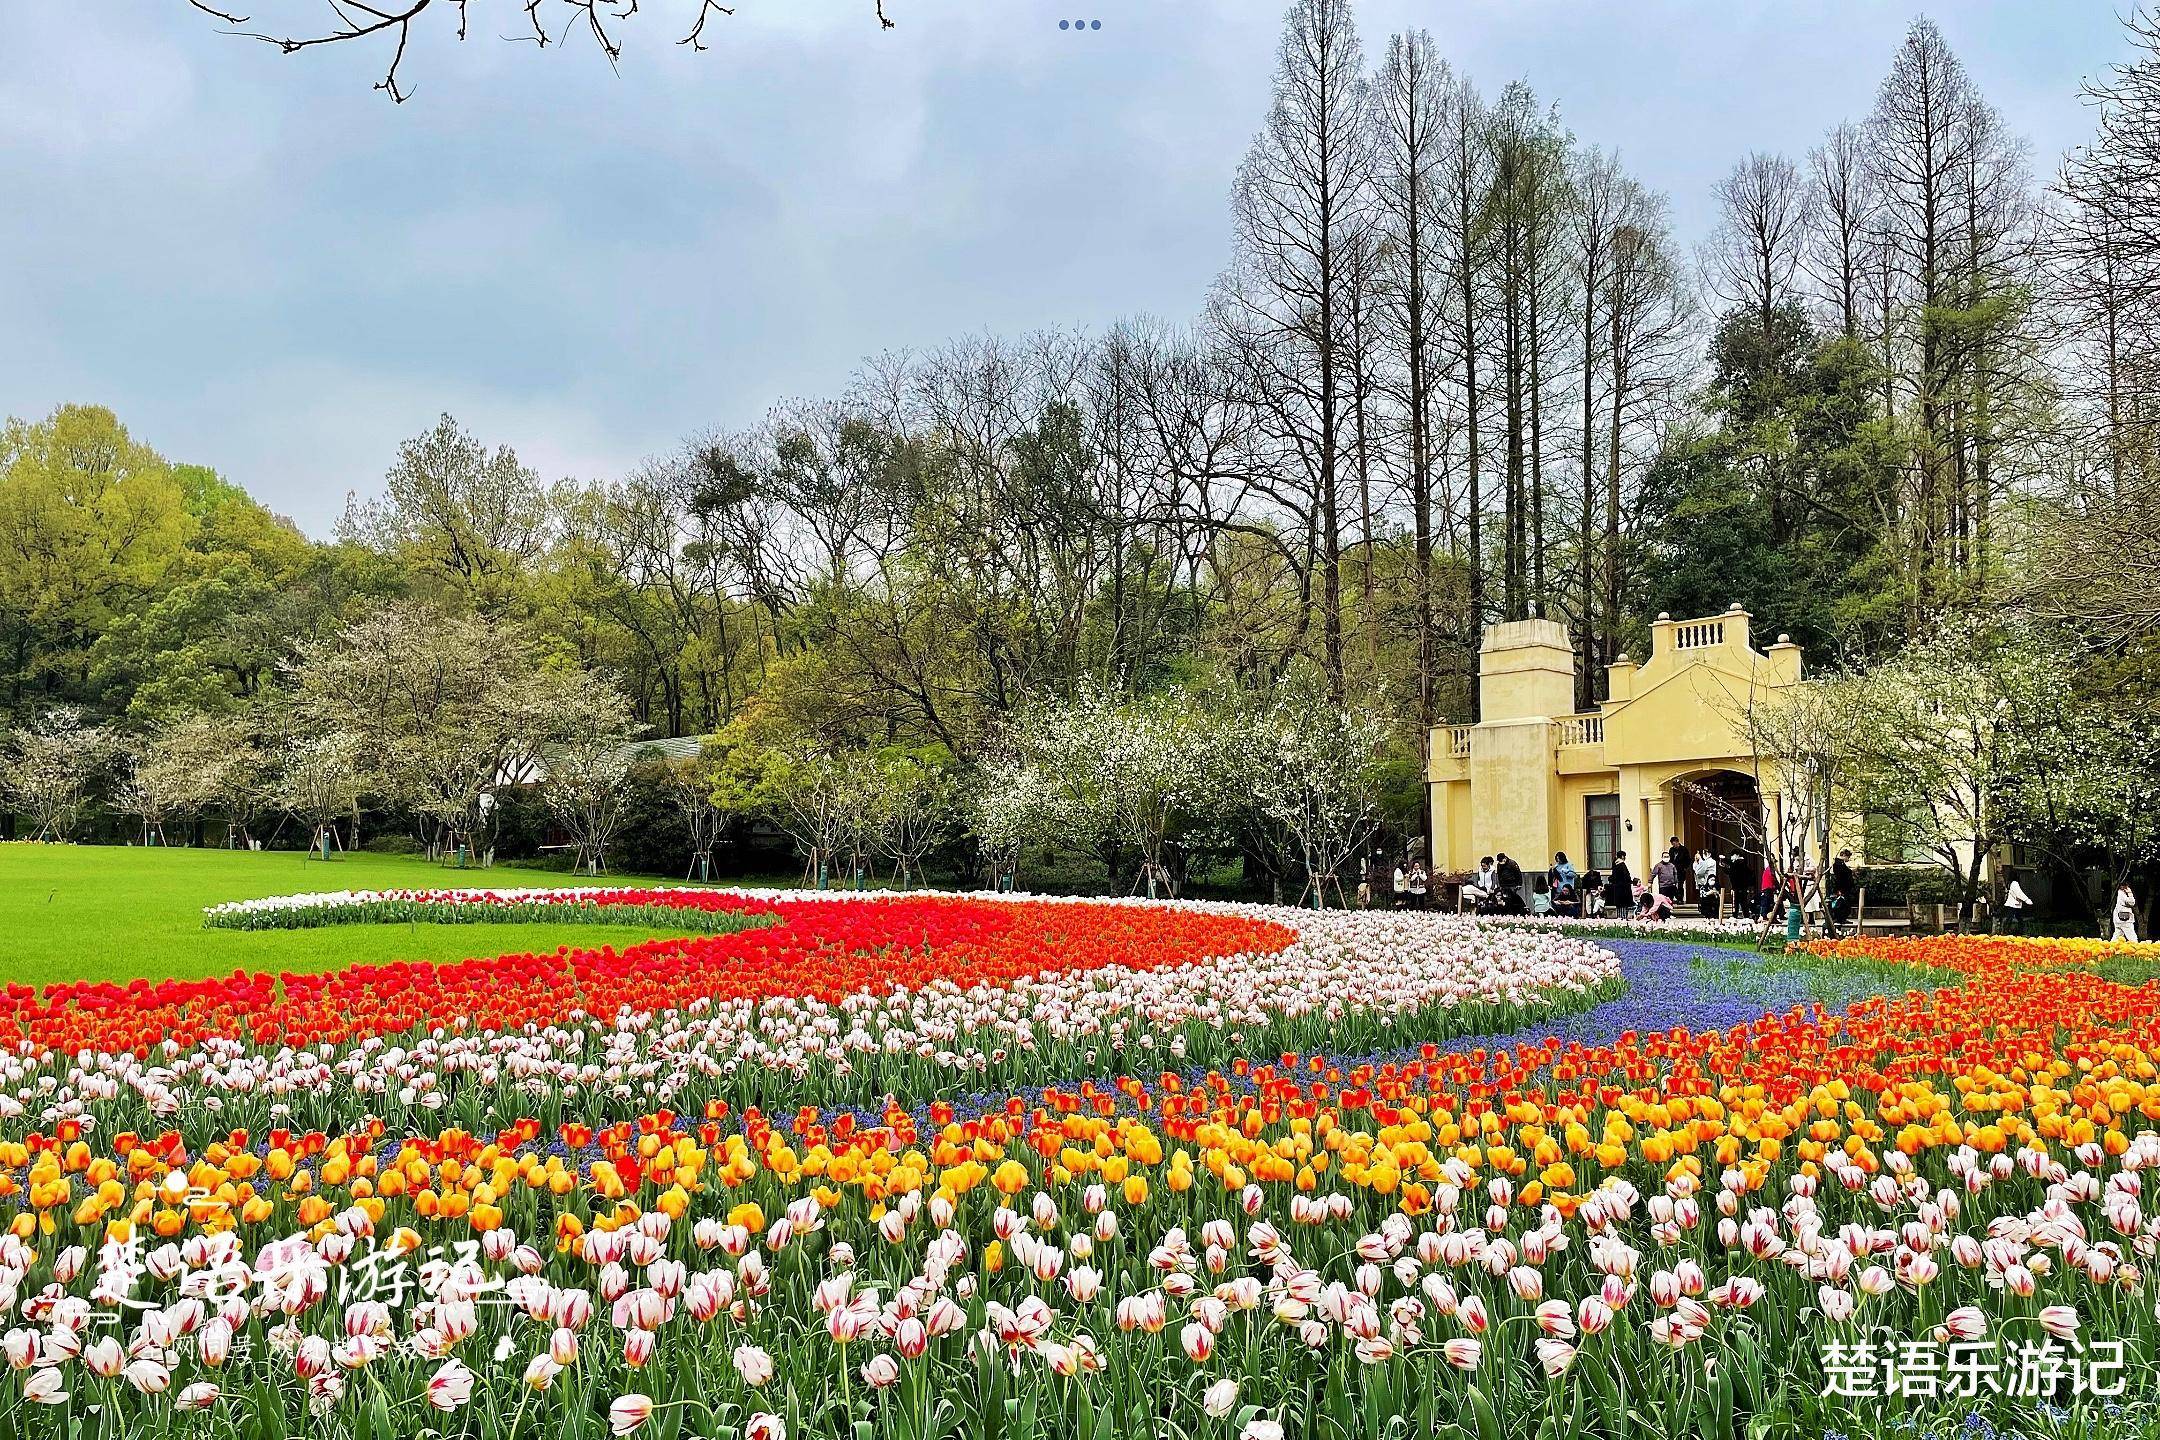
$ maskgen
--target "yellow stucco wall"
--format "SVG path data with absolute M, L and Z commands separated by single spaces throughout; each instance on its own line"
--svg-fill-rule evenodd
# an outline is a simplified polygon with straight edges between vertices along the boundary
M 1679 832 L 1682 798 L 1673 783 L 1724 769 L 1753 777 L 1758 768 L 1745 737 L 1742 716 L 1750 705 L 1775 704 L 1778 692 L 1802 679 L 1801 652 L 1782 636 L 1762 652 L 1752 648 L 1748 615 L 1737 607 L 1721 615 L 1678 621 L 1662 616 L 1653 625 L 1651 654 L 1639 665 L 1624 658 L 1609 670 L 1611 698 L 1587 715 L 1572 715 L 1573 659 L 1564 627 L 1552 621 L 1522 621 L 1489 627 L 1480 652 L 1481 721 L 1473 727 L 1437 727 L 1430 736 L 1428 772 L 1434 863 L 1449 873 L 1472 870 L 1481 856 L 1507 851 L 1534 872 L 1562 848 L 1580 865 L 1588 851 L 1584 800 L 1595 794 L 1620 795 L 1620 845 L 1640 875 L 1643 859 Z M 1779 778 L 1761 774 L 1760 789 L 1773 812 L 1779 806 Z

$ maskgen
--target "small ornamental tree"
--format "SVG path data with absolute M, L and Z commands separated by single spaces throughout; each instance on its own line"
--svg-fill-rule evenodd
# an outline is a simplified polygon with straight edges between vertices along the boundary
M 805 862 L 804 878 L 822 889 L 831 884 L 836 860 L 844 853 L 857 823 L 858 808 L 852 789 L 854 782 L 842 760 L 821 745 L 806 743 L 794 749 L 776 749 L 768 753 L 757 787 L 761 810 L 792 839 Z
M 1830 873 L 1832 832 L 1839 820 L 1859 815 L 1857 768 L 1861 760 L 1866 709 L 1874 702 L 1870 685 L 1858 675 L 1832 671 L 1774 691 L 1750 689 L 1739 704 L 1735 725 L 1750 747 L 1758 805 L 1737 804 L 1709 787 L 1682 783 L 1678 788 L 1736 831 L 1751 854 L 1761 856 L 1780 894 L 1811 865 L 1818 876 Z M 1774 912 L 1765 909 L 1758 937 L 1767 944 Z M 1770 800 L 1774 795 L 1777 814 L 1773 820 Z
M 1174 842 L 1217 823 L 1235 807 L 1247 777 L 1245 752 L 1235 725 L 1186 694 L 1172 693 L 1130 701 L 1097 694 L 1024 712 L 1007 729 L 1005 770 L 1039 777 L 1041 800 L 1034 813 L 1074 846 L 1100 839 L 1136 851 L 1139 863 L 1135 889 L 1175 895 L 1178 880 L 1169 863 Z
M 880 852 L 893 862 L 895 881 L 905 890 L 920 877 L 925 856 L 945 838 L 958 808 L 958 787 L 950 770 L 937 755 L 914 751 L 887 751 L 871 758 L 877 795 L 877 839 Z
M 96 782 L 115 748 L 108 730 L 87 721 L 77 707 L 55 706 L 12 732 L 7 752 L 0 760 L 0 793 L 32 823 L 34 841 L 68 842 L 89 806 Z
M 2054 649 L 2022 629 L 1992 630 L 1973 621 L 1948 624 L 1867 673 L 1848 720 L 1858 741 L 1853 770 L 1856 806 L 1864 816 L 1905 837 L 1908 846 L 1948 872 L 1957 888 L 1959 921 L 1967 924 L 1975 913 L 1987 861 L 2011 835 L 2020 795 L 2064 762 L 2046 743 L 2040 718 L 2062 712 L 2070 680 Z
M 1328 889 L 1345 905 L 1340 872 L 1364 849 L 1381 821 L 1381 760 L 1389 737 L 1386 723 L 1374 712 L 1333 702 L 1319 686 L 1292 683 L 1248 723 L 1253 793 L 1263 814 L 1289 835 L 1307 879 L 1297 904 L 1310 896 L 1316 909 L 1325 905 Z
M 1016 886 L 1022 856 L 1028 845 L 1042 842 L 1054 834 L 1056 794 L 1037 764 L 1006 751 L 992 755 L 980 769 L 966 799 L 967 822 L 990 874 L 992 887 L 1001 891 Z
M 548 812 L 571 838 L 574 871 L 596 875 L 605 870 L 606 848 L 622 825 L 634 759 L 619 742 L 612 743 L 598 736 L 569 742 L 549 753 L 542 794 Z
M 249 848 L 254 842 L 253 827 L 263 812 L 274 804 L 275 762 L 265 738 L 266 721 L 260 708 L 226 715 L 201 714 L 190 717 L 186 729 L 169 742 L 186 747 L 198 756 L 204 805 L 224 814 L 228 847 Z
M 551 663 L 529 631 L 480 616 L 404 603 L 373 611 L 326 641 L 304 646 L 291 674 L 296 722 L 321 731 L 337 730 L 358 736 L 372 792 L 405 806 L 429 824 L 430 851 L 491 856 L 496 790 L 534 777 L 544 752 L 603 732 L 628 733 L 627 709 L 610 684 L 581 669 Z
M 147 847 L 168 845 L 165 824 L 199 812 L 208 801 L 206 760 L 210 760 L 191 742 L 194 738 L 185 717 L 165 724 L 123 747 L 125 774 L 114 794 L 114 808 L 138 819 L 140 842 Z
M 683 821 L 691 846 L 686 878 L 711 879 L 713 856 L 731 818 L 731 811 L 719 804 L 715 791 L 720 754 L 711 738 L 697 755 L 663 760 L 658 771 L 660 790 Z
M 553 713 L 545 718 L 555 737 L 542 754 L 542 800 L 551 816 L 571 838 L 574 870 L 596 875 L 605 868 L 605 849 L 622 825 L 635 757 L 627 742 L 633 728 L 627 702 L 612 684 L 581 670 L 559 677 L 553 691 Z
M 335 827 L 339 821 L 355 812 L 368 787 L 361 764 L 363 741 L 351 732 L 331 731 L 318 734 L 301 734 L 288 739 L 278 752 L 278 775 L 274 790 L 278 804 L 310 830 L 309 854 L 328 859 L 331 847 L 338 843 Z

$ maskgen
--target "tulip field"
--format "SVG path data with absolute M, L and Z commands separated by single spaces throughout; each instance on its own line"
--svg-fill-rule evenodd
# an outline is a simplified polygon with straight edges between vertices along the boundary
M 2160 1167 L 2160 946 L 1961 936 L 1821 942 L 1803 954 L 1690 966 L 1699 942 L 1597 936 L 1430 914 L 992 896 L 577 888 L 348 892 L 218 904 L 202 916 L 209 931 L 547 922 L 651 926 L 653 940 L 455 962 L 0 989 L 0 1437 L 629 1436 L 1222 1440 L 2156 1433 L 2155 1302 L 2146 1280 L 2160 1232 L 2142 1177 Z

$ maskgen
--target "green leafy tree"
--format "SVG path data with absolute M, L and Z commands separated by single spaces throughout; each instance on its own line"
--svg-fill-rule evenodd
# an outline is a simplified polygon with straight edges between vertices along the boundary
M 551 537 L 556 507 L 539 477 L 506 445 L 491 451 L 446 413 L 431 431 L 402 443 L 379 499 L 351 504 L 340 524 L 340 536 L 395 556 L 419 584 L 440 591 L 459 604 L 498 614 L 515 608 Z
M 167 461 L 131 437 L 110 409 L 67 404 L 39 423 L 10 419 L 0 431 L 0 660 L 9 708 L 20 711 L 39 694 L 87 702 L 86 663 L 92 644 L 114 622 L 157 594 L 195 526 Z
M 1864 347 L 1840 337 L 1819 339 L 1801 306 L 1786 302 L 1768 313 L 1741 307 L 1723 317 L 1712 343 L 1710 377 L 1698 399 L 1709 423 L 1674 433 L 1649 471 L 1643 493 L 1642 607 L 1647 613 L 1712 614 L 1742 595 L 1764 629 L 1785 633 L 1818 654 L 1843 644 L 1866 650 L 1896 631 L 1905 606 L 1887 550 L 1904 453 L 1894 428 L 1874 413 L 1878 371 Z

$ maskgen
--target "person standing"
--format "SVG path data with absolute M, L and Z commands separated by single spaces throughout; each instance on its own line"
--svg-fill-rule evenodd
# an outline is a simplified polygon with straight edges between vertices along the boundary
M 1859 896 L 1859 884 L 1856 873 L 1851 864 L 1851 850 L 1845 849 L 1840 851 L 1833 863 L 1830 881 L 1827 920 L 1828 933 L 1834 937 L 1841 934 L 1856 909 Z
M 1411 909 L 1421 911 L 1428 908 L 1430 887 L 1430 872 L 1422 859 L 1413 859 L 1409 868 L 1408 880 L 1409 890 L 1409 905 Z
M 1651 882 L 1654 892 L 1671 906 L 1676 905 L 1680 901 L 1682 882 L 1682 870 L 1669 851 L 1653 868 Z
M 1632 915 L 1635 903 L 1634 879 L 1627 863 L 1625 851 L 1616 851 L 1612 866 L 1606 878 L 1605 900 L 1607 911 L 1623 919 Z
M 1391 880 L 1391 909 L 1400 910 L 1407 908 L 1409 892 L 1409 869 L 1407 860 L 1398 860 L 1393 869 Z
M 2137 899 L 2129 881 L 2123 881 L 2116 894 L 2112 913 L 2113 927 L 2111 941 L 2133 944 L 2138 943 L 2136 928 L 2138 909 Z
M 1736 852 L 1730 857 L 1728 871 L 1733 897 L 1734 914 L 1743 918 L 1753 918 L 1757 912 L 1757 894 L 1759 886 L 1759 869 L 1745 853 Z
M 1376 850 L 1365 868 L 1364 882 L 1361 888 L 1365 905 L 1369 908 L 1384 906 L 1389 891 L 1390 875 L 1384 852 Z
M 2016 872 L 2005 869 L 2005 889 L 2002 903 L 2005 931 L 2014 934 L 2024 934 L 2028 912 L 2033 908 L 2033 901 L 2024 889 Z

